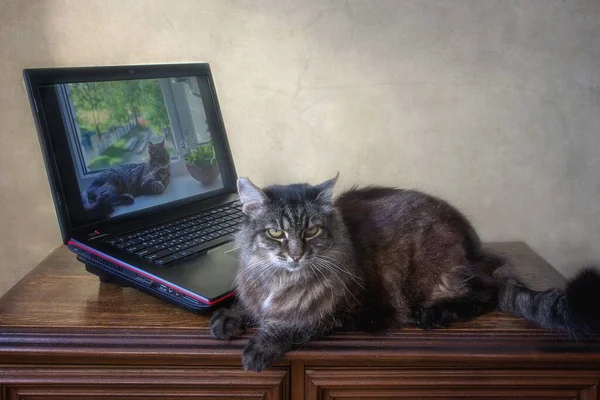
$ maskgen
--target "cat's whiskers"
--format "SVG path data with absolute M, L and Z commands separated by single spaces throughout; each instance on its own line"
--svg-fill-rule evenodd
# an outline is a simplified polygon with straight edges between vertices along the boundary
M 358 300 L 352 293 L 344 281 L 331 266 L 328 262 L 322 259 L 315 259 L 317 266 L 324 268 L 335 276 L 339 282 L 343 287 L 344 290 L 342 292 L 344 295 L 346 302 L 348 302 L 347 295 L 346 297 L 346 292 L 349 294 L 358 302 Z
M 333 242 L 323 251 L 320 253 L 324 254 L 328 252 L 336 242 L 335 241 L 331 241 Z
M 308 265 L 309 269 L 314 273 L 315 277 L 319 282 L 322 286 L 328 287 L 331 293 L 332 301 L 336 300 L 335 299 L 335 294 L 333 290 L 333 286 L 329 283 L 326 276 L 320 271 L 316 268 L 313 267 L 312 263 Z M 323 277 L 323 280 L 320 280 L 318 276 L 317 276 L 315 272 L 319 272 Z M 322 310 L 320 310 L 321 314 L 321 318 L 322 316 Z
M 331 268 L 332 272 L 335 271 L 337 276 L 337 272 L 342 272 L 349 276 L 355 283 L 364 288 L 360 283 L 361 282 L 356 281 L 357 276 L 351 273 L 340 265 L 341 264 L 336 264 L 336 262 L 332 260 L 331 261 L 323 258 L 321 258 L 321 262 L 328 267 Z M 350 283 L 347 280 L 343 280 L 345 284 L 346 283 Z
M 323 255 L 319 255 L 318 258 L 320 258 L 324 261 L 326 262 L 330 262 L 330 265 L 335 268 L 339 271 L 344 273 L 350 276 L 353 281 L 364 290 L 366 290 L 362 283 L 360 281 L 359 283 L 359 278 L 362 282 L 362 278 L 358 276 L 353 274 L 345 268 L 343 266 L 338 260 Z
M 244 269 L 252 271 L 251 276 L 251 280 L 247 281 L 245 284 L 257 286 L 261 283 L 268 282 L 273 276 L 277 271 L 276 266 L 272 263 L 268 261 L 266 262 L 263 260 L 253 260 L 249 263 L 244 265 Z M 256 269 L 258 273 L 254 273 Z

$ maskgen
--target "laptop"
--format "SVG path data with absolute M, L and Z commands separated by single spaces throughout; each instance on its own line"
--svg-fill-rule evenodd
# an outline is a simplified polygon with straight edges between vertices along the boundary
M 41 145 L 63 241 L 91 273 L 98 275 L 101 281 L 130 286 L 194 312 L 205 312 L 232 299 L 237 260 L 232 238 L 242 219 L 241 206 L 236 191 L 237 178 L 209 64 L 185 64 L 34 69 L 25 69 L 23 73 Z

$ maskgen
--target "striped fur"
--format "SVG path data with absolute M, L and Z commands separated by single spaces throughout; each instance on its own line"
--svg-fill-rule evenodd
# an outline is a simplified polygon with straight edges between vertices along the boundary
M 555 288 L 544 291 L 534 291 L 528 288 L 515 277 L 501 277 L 499 301 L 499 308 L 503 311 L 528 320 L 542 327 L 562 332 L 572 338 L 577 338 L 588 335 L 600 333 L 600 276 L 593 269 L 585 269 L 568 282 L 564 289 Z

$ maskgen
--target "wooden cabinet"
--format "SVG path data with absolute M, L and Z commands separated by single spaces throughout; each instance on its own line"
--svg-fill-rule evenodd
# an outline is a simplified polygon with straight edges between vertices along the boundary
M 357 332 L 339 333 L 310 343 L 288 354 L 279 364 L 262 373 L 245 373 L 241 368 L 240 354 L 252 332 L 228 342 L 215 341 L 209 334 L 208 317 L 191 314 L 131 289 L 100 283 L 82 267 L 66 249 L 62 248 L 53 253 L 0 300 L 0 394 L 2 399 L 55 400 L 152 399 L 551 399 L 600 399 L 600 340 L 574 342 L 501 313 L 492 313 L 470 322 L 442 330 L 423 331 L 411 328 L 372 335 Z M 539 288 L 562 284 L 562 277 L 522 242 L 490 245 L 495 249 L 512 257 L 526 279 Z

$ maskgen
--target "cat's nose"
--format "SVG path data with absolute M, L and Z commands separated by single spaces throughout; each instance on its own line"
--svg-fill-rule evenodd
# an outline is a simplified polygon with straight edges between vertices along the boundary
M 291 255 L 289 256 L 296 262 L 300 260 L 302 258 L 303 254 L 301 253 L 297 254 Z

